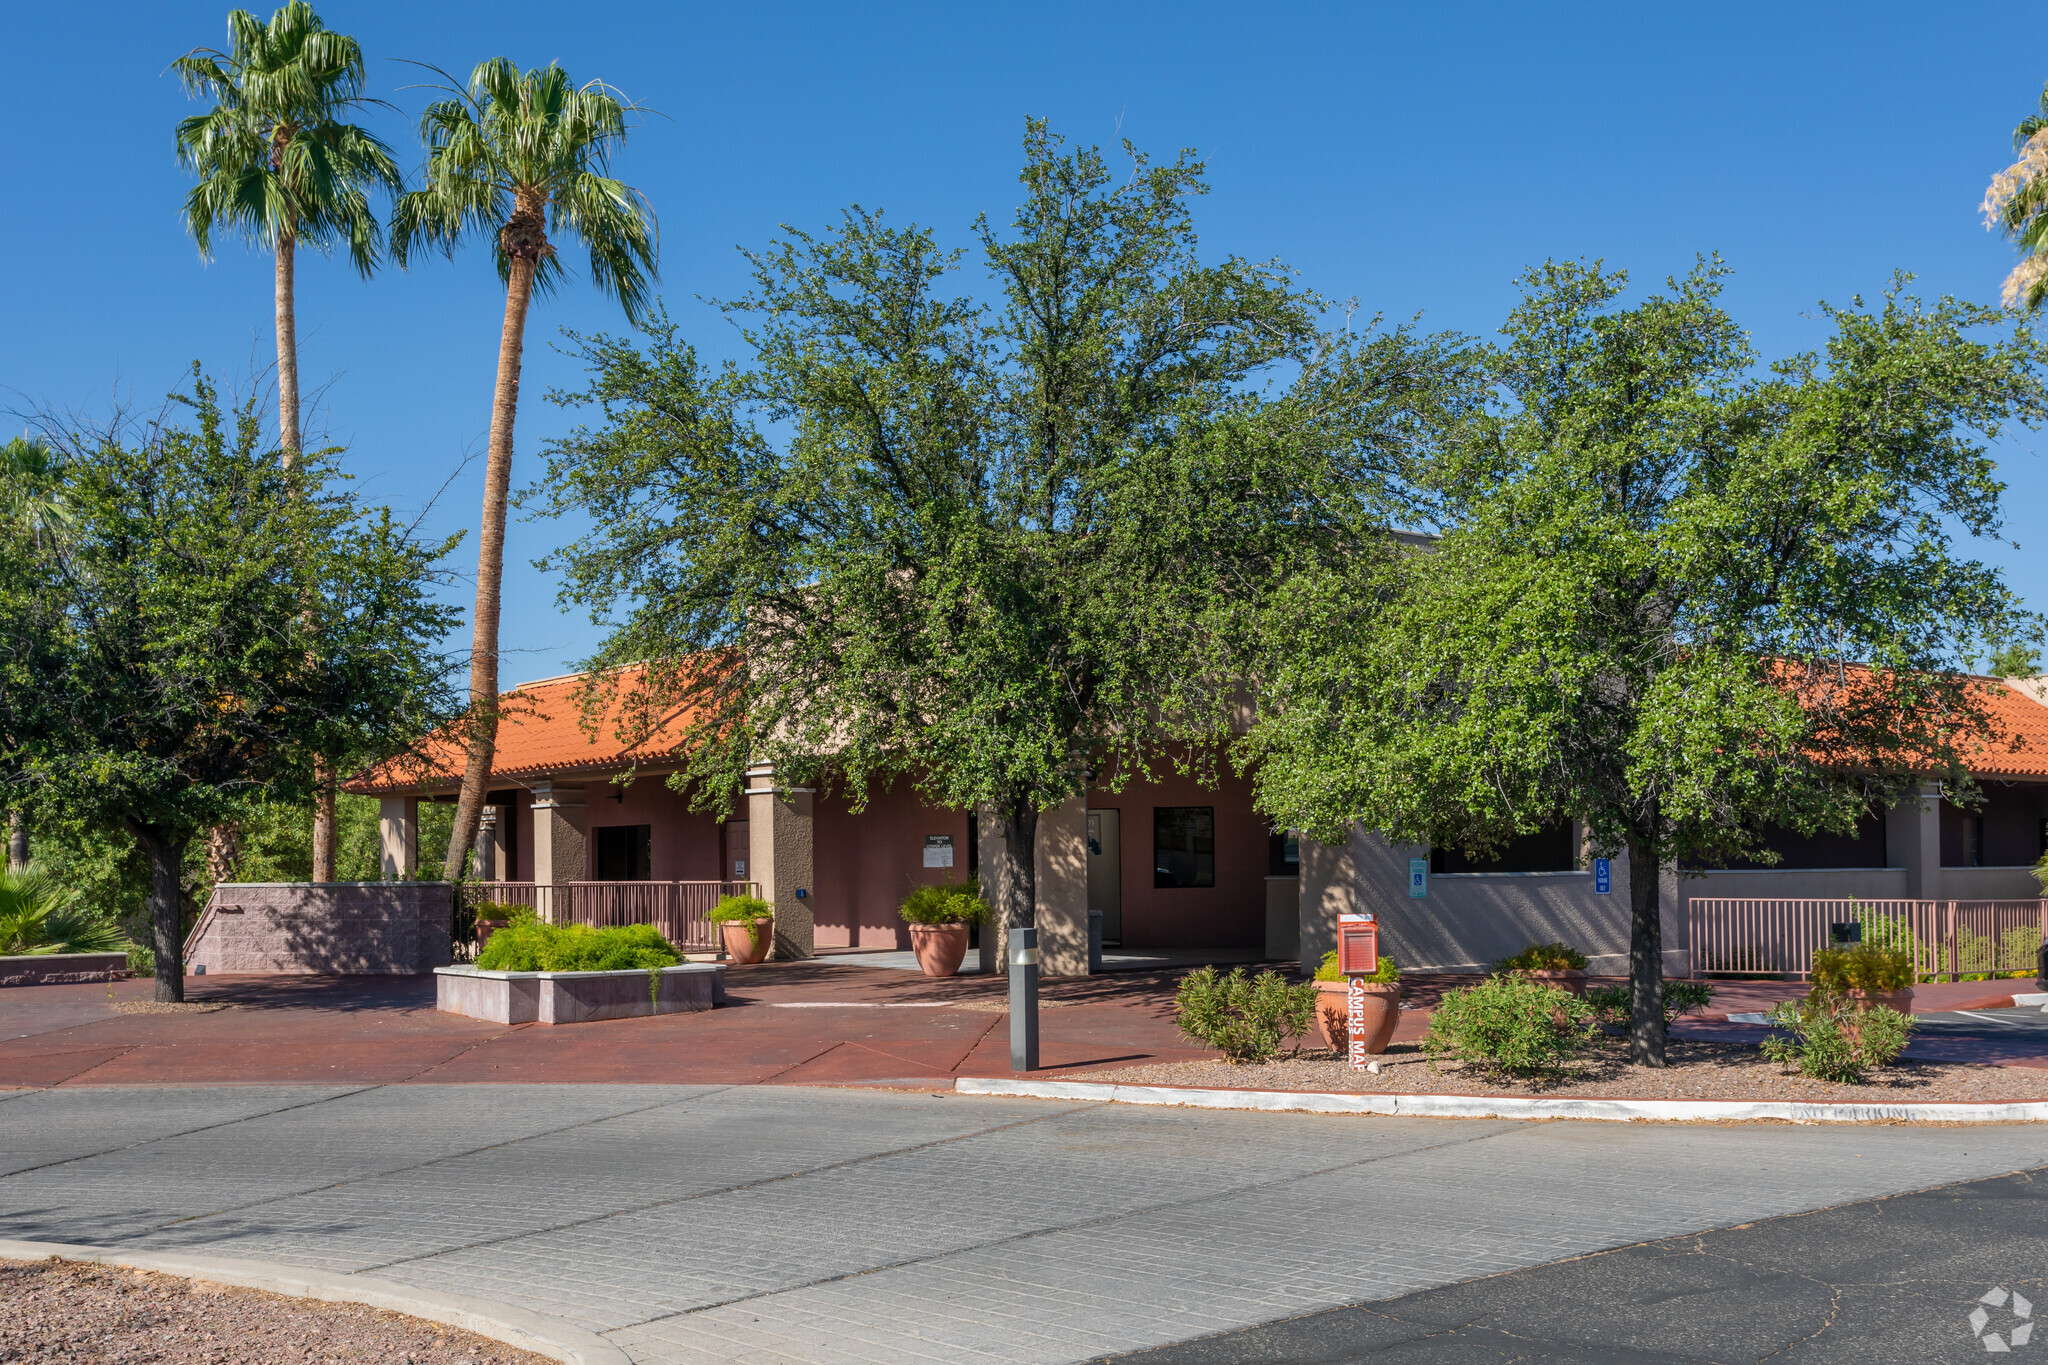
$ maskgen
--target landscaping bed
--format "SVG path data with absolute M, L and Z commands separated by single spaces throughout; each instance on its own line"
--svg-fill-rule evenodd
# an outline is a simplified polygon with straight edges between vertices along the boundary
M 472 1333 L 365 1306 L 300 1299 L 168 1275 L 52 1259 L 34 1262 L 0 1261 L 0 1362 L 121 1362 L 125 1365 L 292 1365 L 336 1361 L 420 1365 L 548 1365 L 549 1359 Z
M 1628 1067 L 1622 1042 L 1613 1040 L 1553 1077 L 1501 1078 L 1459 1062 L 1441 1062 L 1433 1070 L 1416 1043 L 1394 1043 L 1378 1058 L 1380 1074 L 1357 1071 L 1325 1049 L 1305 1050 L 1300 1056 L 1241 1066 L 1219 1060 L 1154 1064 L 1097 1071 L 1060 1073 L 1058 1080 L 1137 1085 L 1314 1092 L 1830 1102 L 1895 1102 L 2048 1100 L 2048 1069 L 1907 1060 L 1871 1070 L 1869 1084 L 1842 1084 L 1818 1081 L 1763 1058 L 1754 1044 L 1672 1037 L 1667 1044 L 1668 1067 L 1660 1071 Z

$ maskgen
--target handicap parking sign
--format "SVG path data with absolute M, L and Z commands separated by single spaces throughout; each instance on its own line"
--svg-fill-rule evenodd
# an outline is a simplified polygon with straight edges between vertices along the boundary
M 1427 894 L 1428 858 L 1410 858 L 1409 863 L 1409 882 L 1408 893 L 1411 898 L 1425 898 Z
M 1602 856 L 1594 860 L 1595 893 L 1605 895 L 1611 893 L 1611 860 Z

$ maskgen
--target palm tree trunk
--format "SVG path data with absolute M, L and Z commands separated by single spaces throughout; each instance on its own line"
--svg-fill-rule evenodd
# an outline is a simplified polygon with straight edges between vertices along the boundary
M 20 870 L 26 867 L 30 856 L 29 837 L 25 813 L 20 808 L 9 810 L 8 819 L 8 841 L 6 861 L 9 870 Z
M 280 239 L 276 252 L 275 313 L 279 402 L 279 430 L 282 459 L 287 469 L 296 465 L 302 453 L 302 434 L 296 342 L 295 297 L 295 240 L 287 234 Z M 334 776 L 331 765 L 323 758 L 314 759 L 316 789 L 312 833 L 311 881 L 326 882 L 334 880 L 337 839 Z
M 489 442 L 480 534 L 470 682 L 471 716 L 464 774 L 443 872 L 444 880 L 459 881 L 475 838 L 492 765 L 498 719 L 498 643 L 505 527 L 525 325 L 537 262 L 527 255 L 513 255 L 503 323 Z

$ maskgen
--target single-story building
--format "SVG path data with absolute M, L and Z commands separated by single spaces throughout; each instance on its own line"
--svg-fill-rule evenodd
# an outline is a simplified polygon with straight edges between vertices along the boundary
M 1054 975 L 1086 973 L 1088 916 L 1101 915 L 1104 943 L 1132 948 L 1255 951 L 1273 960 L 1316 960 L 1333 945 L 1336 915 L 1365 909 L 1378 915 L 1383 941 L 1407 969 L 1471 971 L 1533 942 L 1561 940 L 1587 952 L 1597 973 L 1626 970 L 1628 871 L 1620 859 L 1598 877 L 1581 829 L 1566 824 L 1523 837 L 1483 863 L 1449 850 L 1393 844 L 1364 827 L 1333 847 L 1277 830 L 1253 808 L 1250 781 L 1229 774 L 1211 786 L 1172 777 L 1094 791 L 1040 817 L 1037 908 L 1043 965 Z M 857 813 L 846 793 L 785 786 L 766 765 L 752 769 L 727 821 L 697 811 L 669 785 L 679 732 L 664 730 L 631 749 L 617 741 L 608 718 L 587 731 L 574 699 L 581 675 L 529 682 L 506 695 L 477 866 L 484 879 L 559 887 L 597 882 L 752 882 L 778 909 L 778 953 L 909 946 L 897 907 L 912 886 L 968 876 L 1000 832 L 994 820 L 929 805 L 908 781 L 874 793 Z M 1660 889 L 1668 970 L 1690 970 L 1685 901 L 1695 897 L 1923 899 L 2015 899 L 2039 896 L 2031 867 L 2048 849 L 2048 692 L 2039 681 L 2012 679 L 1995 690 L 1991 709 L 2021 748 L 1984 758 L 1982 808 L 1966 811 L 1944 801 L 1937 786 L 1868 819 L 1853 836 L 1774 833 L 1775 866 L 1667 867 Z M 384 874 L 395 879 L 416 869 L 419 801 L 454 801 L 463 761 L 458 744 L 437 742 L 422 773 L 384 765 L 348 784 L 348 790 L 380 798 Z M 999 961 L 998 935 L 982 934 L 984 962 Z

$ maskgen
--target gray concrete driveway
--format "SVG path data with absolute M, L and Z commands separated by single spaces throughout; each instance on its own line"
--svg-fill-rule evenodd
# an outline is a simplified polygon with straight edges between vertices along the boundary
M 404 1085 L 372 1088 L 56 1089 L 0 1096 L 0 1237 L 192 1250 L 316 1266 L 504 1300 L 601 1330 L 639 1361 L 688 1362 L 1074 1362 L 1413 1293 L 1639 1242 L 2048 1165 L 2048 1132 L 2040 1127 L 1670 1126 L 1323 1117 L 778 1087 Z

